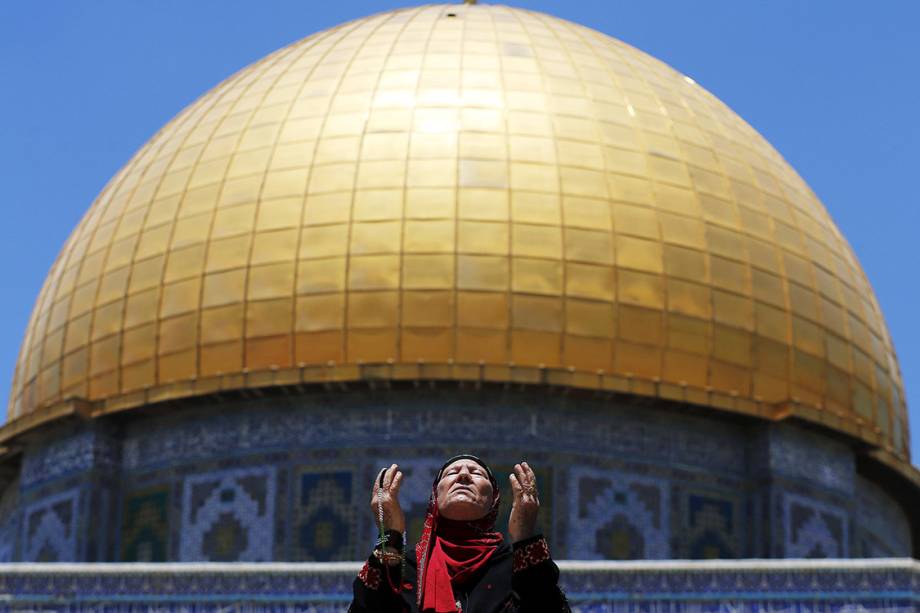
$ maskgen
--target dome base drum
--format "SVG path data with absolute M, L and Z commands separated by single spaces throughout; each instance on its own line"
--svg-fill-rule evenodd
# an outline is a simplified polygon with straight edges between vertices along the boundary
M 381 466 L 397 462 L 406 475 L 403 499 L 411 540 L 422 522 L 430 482 L 445 457 L 468 451 L 489 459 L 503 488 L 514 463 L 524 458 L 535 468 L 541 490 L 541 526 L 559 559 L 667 559 L 821 557 L 910 557 L 913 529 L 903 506 L 860 466 L 849 441 L 798 423 L 771 423 L 625 395 L 606 397 L 551 388 L 398 384 L 378 387 L 349 385 L 346 389 L 289 389 L 252 398 L 225 397 L 125 413 L 102 420 L 74 420 L 37 431 L 22 455 L 17 482 L 7 487 L 2 506 L 8 520 L 0 537 L 1 559 L 31 561 L 328 561 L 363 559 L 377 529 L 366 509 L 370 485 Z

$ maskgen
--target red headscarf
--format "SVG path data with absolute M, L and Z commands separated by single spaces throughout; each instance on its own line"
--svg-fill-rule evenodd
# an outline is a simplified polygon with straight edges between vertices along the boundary
M 417 603 L 420 611 L 440 613 L 455 613 L 457 609 L 454 588 L 461 585 L 475 575 L 488 561 L 502 543 L 502 535 L 494 529 L 499 507 L 500 496 L 499 489 L 490 469 L 481 459 L 470 455 L 460 455 L 448 460 L 440 470 L 434 482 L 422 534 L 416 546 L 417 568 Z M 491 508 L 483 518 L 473 521 L 456 521 L 438 516 L 437 486 L 446 467 L 460 459 L 471 459 L 485 468 L 493 488 L 493 502 Z

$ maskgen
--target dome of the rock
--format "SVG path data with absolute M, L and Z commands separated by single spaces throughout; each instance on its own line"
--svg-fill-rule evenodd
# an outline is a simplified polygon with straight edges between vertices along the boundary
M 194 504 L 195 483 L 146 476 L 145 460 L 192 431 L 224 442 L 160 460 L 162 466 L 208 466 L 265 421 L 305 419 L 332 437 L 305 447 L 346 449 L 390 437 L 394 419 L 413 433 L 434 426 L 433 403 L 446 404 L 473 421 L 524 406 L 536 442 L 540 428 L 578 441 L 582 432 L 621 428 L 653 440 L 636 455 L 666 471 L 680 464 L 673 449 L 733 448 L 714 462 L 741 463 L 738 485 L 726 499 L 736 516 L 762 504 L 762 526 L 810 507 L 837 548 L 823 541 L 822 553 L 842 557 L 909 550 L 911 529 L 892 482 L 920 483 L 910 465 L 906 405 L 896 356 L 874 293 L 851 248 L 813 192 L 763 137 L 705 89 L 656 59 L 605 34 L 544 14 L 501 6 L 439 5 L 380 13 L 307 37 L 242 70 L 201 97 L 154 135 L 107 185 L 65 244 L 45 281 L 25 333 L 0 442 L 22 450 L 22 485 L 34 454 L 70 439 L 117 448 L 120 550 L 100 550 L 98 559 L 327 559 L 357 556 L 326 552 L 315 540 L 208 555 L 208 536 L 191 515 L 163 530 L 191 531 L 139 554 L 129 495 L 163 480 L 175 506 Z M 637 556 L 617 545 L 616 527 L 599 514 L 590 544 L 559 527 L 571 557 L 675 557 L 812 554 L 792 539 L 777 547 L 738 526 L 676 546 L 661 525 L 721 506 L 667 487 L 664 475 L 634 478 L 635 505 L 659 506 L 658 531 L 646 532 Z M 531 441 L 558 489 L 636 471 L 581 461 L 575 441 L 565 451 Z M 363 502 L 363 476 L 384 452 L 376 448 L 352 475 L 335 453 L 326 491 L 343 491 L 333 526 L 339 536 Z M 316 468 L 280 482 L 275 464 L 261 489 L 263 513 L 300 517 L 281 503 L 283 487 L 326 487 Z M 849 518 L 857 508 L 833 506 L 854 493 L 887 513 L 863 544 Z M 800 470 L 816 462 L 827 470 L 796 476 L 772 509 L 773 493 L 746 494 L 763 475 Z M 210 480 L 255 499 L 244 469 Z M 294 449 L 269 436 L 233 450 Z M 810 479 L 831 493 L 809 507 Z M 23 535 L 17 560 L 40 550 Z M 673 451 L 649 460 L 661 440 L 671 440 Z M 239 422 L 236 436 L 207 433 Z M 563 526 L 570 511 L 558 506 L 553 515 Z M 570 520 L 601 512 L 589 504 Z M 616 449 L 598 438 L 596 448 L 616 456 Z M 754 462 L 751 448 L 763 449 L 764 465 Z M 501 438 L 478 445 L 505 450 Z M 570 416 L 571 397 L 586 398 Z

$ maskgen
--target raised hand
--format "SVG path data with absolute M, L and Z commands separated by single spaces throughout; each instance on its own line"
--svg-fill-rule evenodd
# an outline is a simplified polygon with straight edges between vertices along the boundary
M 514 473 L 509 476 L 513 494 L 513 503 L 508 526 L 509 534 L 513 543 L 529 538 L 535 534 L 537 516 L 539 509 L 539 502 L 535 474 L 526 462 L 514 465 Z
M 394 530 L 401 533 L 405 532 L 405 516 L 399 501 L 399 492 L 402 481 L 403 474 L 395 463 L 388 468 L 382 469 L 375 480 L 371 496 L 370 505 L 375 524 L 379 526 L 381 522 L 380 513 L 382 508 L 382 521 L 384 530 Z

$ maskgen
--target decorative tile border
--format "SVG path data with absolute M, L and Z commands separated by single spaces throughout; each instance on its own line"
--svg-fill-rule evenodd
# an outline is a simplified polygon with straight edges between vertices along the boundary
M 569 496 L 569 529 L 572 534 L 567 551 L 570 556 L 585 559 L 664 559 L 670 557 L 670 517 L 669 484 L 664 480 L 606 470 L 577 467 L 571 470 Z
M 654 410 L 636 411 L 624 404 L 527 393 L 481 395 L 453 390 L 413 390 L 409 392 L 393 391 L 387 394 L 366 395 L 356 391 L 345 396 L 319 394 L 297 398 L 245 401 L 219 405 L 220 419 L 215 419 L 211 406 L 160 419 L 141 420 L 124 428 L 122 467 L 126 471 L 149 470 L 165 466 L 206 461 L 237 454 L 240 449 L 271 451 L 292 449 L 367 448 L 384 444 L 393 456 L 399 455 L 398 447 L 413 449 L 421 439 L 431 446 L 458 448 L 500 448 L 515 440 L 544 451 L 578 453 L 593 449 L 609 457 L 636 458 L 655 464 L 679 464 L 721 474 L 743 476 L 745 472 L 746 430 L 711 416 L 679 414 Z
M 793 558 L 846 558 L 849 554 L 848 548 L 849 540 L 847 517 L 837 509 L 802 496 L 785 493 L 783 515 L 785 540 L 784 547 L 784 557 Z
M 272 560 L 274 507 L 275 497 L 275 466 L 258 466 L 249 468 L 207 472 L 187 477 L 184 484 L 180 558 L 184 561 L 230 561 L 263 562 Z
M 293 518 L 294 525 L 293 540 L 295 560 L 316 561 L 352 560 L 359 556 L 355 535 L 358 509 L 363 510 L 355 500 L 354 473 L 351 467 L 325 464 L 298 467 L 295 472 L 295 490 Z M 360 496 L 360 502 L 364 502 L 366 497 Z M 367 549 L 363 542 L 360 549 Z
M 882 559 L 874 560 L 826 560 L 658 562 L 560 562 L 562 584 L 575 612 L 661 611 L 678 612 L 719 611 L 877 611 L 907 613 L 920 607 L 920 562 L 907 559 Z M 212 610 L 231 605 L 238 611 L 283 606 L 285 610 L 321 612 L 345 611 L 351 598 L 351 585 L 362 564 L 355 562 L 288 564 L 234 564 L 212 563 L 176 564 L 0 564 L 0 608 L 39 607 L 43 610 L 96 610 L 117 611 L 153 607 L 158 611 Z
M 22 528 L 23 557 L 25 561 L 36 562 L 71 562 L 77 560 L 77 524 L 79 491 L 75 488 L 43 499 L 30 505 L 24 510 Z

